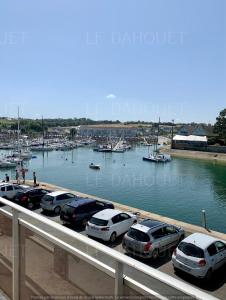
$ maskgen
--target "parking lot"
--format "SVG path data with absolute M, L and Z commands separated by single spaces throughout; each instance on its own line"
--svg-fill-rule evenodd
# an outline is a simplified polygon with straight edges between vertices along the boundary
M 226 299 L 226 265 L 218 270 L 214 275 L 210 282 L 207 285 L 203 280 L 199 280 L 181 272 L 175 273 L 171 262 L 172 250 L 168 250 L 167 252 L 161 253 L 157 259 L 143 259 L 135 257 L 134 258 L 149 266 L 159 270 L 167 274 L 180 280 L 190 284 L 197 288 L 198 288 L 205 292 L 209 293 L 218 298 L 224 300 Z M 108 247 L 118 251 L 127 255 L 124 250 L 122 246 L 122 236 L 117 238 L 114 243 L 105 242 L 100 240 L 97 241 Z M 61 221 L 59 216 L 52 213 L 43 212 L 42 208 L 34 209 L 34 212 L 47 218 L 64 226 Z M 54 234 L 55 235 L 73 246 L 77 247 L 77 245 L 71 238 L 63 236 L 59 231 L 55 231 Z M 72 228 L 67 225 L 70 229 L 75 231 L 83 235 L 86 235 L 85 228 L 77 227 Z M 111 262 L 104 260 L 104 257 L 98 256 L 100 254 L 96 254 L 98 258 L 110 266 Z M 36 225 L 43 230 L 47 231 L 46 225 L 38 223 Z M 29 219 L 28 215 L 23 215 L 24 220 Z M 57 186 L 53 189 L 51 185 L 51 190 L 56 190 Z M 138 222 L 142 220 L 138 215 Z M 5 207 L 4 210 L 9 210 L 9 207 Z M 86 196 L 85 194 L 80 196 Z M 186 233 L 187 236 L 190 233 Z
M 182 273 L 175 274 L 171 261 L 171 257 L 172 253 L 171 251 L 167 251 L 167 252 L 160 254 L 159 258 L 155 260 L 151 259 L 142 259 L 135 257 L 134 258 L 146 264 L 178 279 L 182 281 L 186 282 L 203 291 L 209 293 L 218 298 L 224 300 L 226 299 L 226 266 L 218 270 L 213 277 L 210 283 L 205 283 L 204 281 L 193 278 L 186 274 Z M 101 243 L 122 253 L 126 253 L 122 247 L 122 237 L 118 237 L 114 244 L 110 244 L 109 242 L 97 241 Z M 60 224 L 62 224 L 60 217 L 55 215 L 52 213 L 43 213 L 42 209 L 40 208 L 33 211 L 52 220 Z M 67 227 L 81 234 L 85 235 L 85 229 L 80 227 L 72 228 L 67 225 Z

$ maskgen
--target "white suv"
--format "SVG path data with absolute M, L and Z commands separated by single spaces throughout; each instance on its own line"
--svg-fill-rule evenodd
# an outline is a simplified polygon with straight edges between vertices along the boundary
M 5 198 L 11 200 L 13 200 L 15 196 L 18 191 L 24 189 L 29 186 L 22 186 L 14 184 L 7 183 L 3 182 L 1 182 L 0 185 L 0 197 Z
M 205 278 L 207 281 L 211 279 L 213 272 L 222 266 L 226 263 L 226 242 L 205 234 L 198 233 L 194 233 L 186 238 L 179 244 L 172 257 L 172 262 L 175 270 L 179 269 L 196 277 L 201 278 Z

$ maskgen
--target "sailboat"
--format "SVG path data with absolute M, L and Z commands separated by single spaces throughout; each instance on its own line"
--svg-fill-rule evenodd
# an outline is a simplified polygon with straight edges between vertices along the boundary
M 155 140 L 153 152 L 151 154 L 149 151 L 149 146 L 148 149 L 148 155 L 143 157 L 143 160 L 146 161 L 154 162 L 159 163 L 159 162 L 161 163 L 170 162 L 171 160 L 171 156 L 169 154 L 161 153 L 159 152 L 158 147 L 159 128 L 160 126 L 160 117 L 159 119 L 158 128 L 156 142 Z
M 124 148 L 123 141 L 121 139 L 121 137 L 117 144 L 113 147 L 112 152 L 121 153 L 123 153 L 127 150 Z
M 12 155 L 12 157 L 17 158 L 21 159 L 19 160 L 27 159 L 31 159 L 32 157 L 32 152 L 28 150 L 22 150 L 20 146 L 21 146 L 20 143 L 20 123 L 19 119 L 20 121 L 19 112 L 19 106 L 18 108 L 18 120 L 17 137 L 17 151 L 14 151 Z

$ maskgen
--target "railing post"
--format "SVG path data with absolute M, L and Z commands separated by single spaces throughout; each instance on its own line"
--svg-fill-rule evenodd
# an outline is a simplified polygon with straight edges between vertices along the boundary
M 123 296 L 123 263 L 118 261 L 116 261 L 115 264 L 115 298 L 117 298 L 119 296 Z
M 18 211 L 15 209 L 12 210 L 13 215 L 12 234 L 12 238 L 13 244 L 12 242 L 13 250 L 13 259 L 12 263 L 13 269 L 13 300 L 19 300 L 19 294 L 20 276 L 19 278 L 20 270 L 20 265 L 19 261 L 20 257 L 19 258 L 20 241 L 19 230 Z

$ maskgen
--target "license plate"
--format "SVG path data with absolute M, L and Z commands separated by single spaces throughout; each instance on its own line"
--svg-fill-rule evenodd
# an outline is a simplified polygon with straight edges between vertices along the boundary
M 186 271 L 190 272 L 192 270 L 186 266 L 183 265 L 179 263 L 180 268 Z
M 91 229 L 97 231 L 99 230 L 99 228 L 95 226 L 91 226 Z

